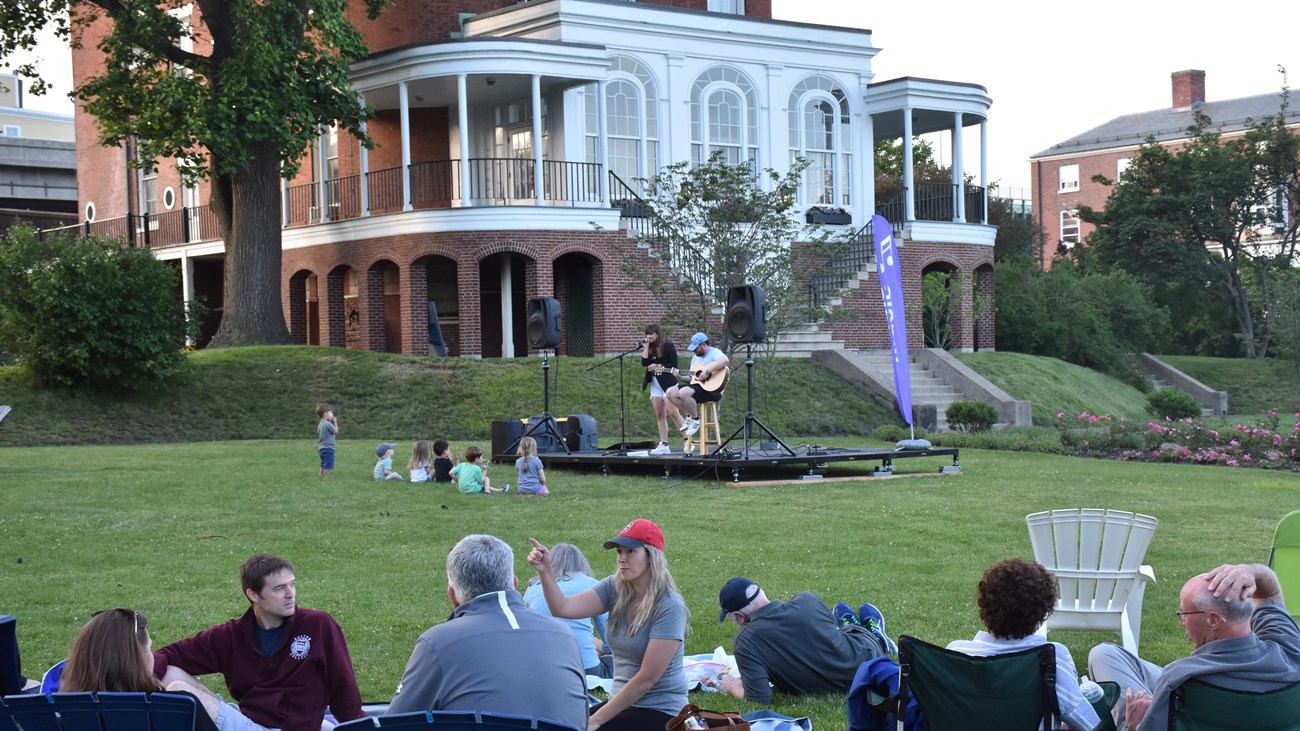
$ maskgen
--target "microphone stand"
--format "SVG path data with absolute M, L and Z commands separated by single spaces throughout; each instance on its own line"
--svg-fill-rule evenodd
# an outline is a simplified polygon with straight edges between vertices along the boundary
M 642 349 L 643 345 L 639 345 L 631 349 L 586 368 L 588 372 L 606 365 L 616 360 L 619 362 L 620 402 L 620 442 L 617 448 L 605 451 L 603 455 L 617 454 L 625 456 L 628 452 L 627 447 L 625 419 L 625 370 L 623 360 L 626 356 Z

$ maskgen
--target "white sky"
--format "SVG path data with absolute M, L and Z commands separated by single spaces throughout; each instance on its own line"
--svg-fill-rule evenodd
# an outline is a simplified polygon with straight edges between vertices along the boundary
M 1211 101 L 1278 91 L 1282 83 L 1275 67 L 1287 66 L 1293 86 L 1300 86 L 1300 45 L 1295 36 L 1300 24 L 1300 1 L 1278 0 L 1235 5 L 1216 0 L 1182 0 L 1176 3 L 1147 0 L 1097 0 L 1084 4 L 999 0 L 990 4 L 969 0 L 932 0 L 882 3 L 869 0 L 772 0 L 774 18 L 871 29 L 873 44 L 881 50 L 873 67 L 877 80 L 914 76 L 981 84 L 993 99 L 988 128 L 990 177 L 1005 189 L 1029 186 L 1028 156 L 1117 116 L 1170 106 L 1170 72 L 1192 68 L 1205 70 L 1207 98 Z M 52 95 L 25 98 L 29 108 L 72 113 L 66 95 L 71 86 L 70 52 L 51 37 L 41 49 L 47 78 L 58 83 Z M 966 139 L 966 171 L 978 171 L 978 135 L 971 131 Z M 1300 92 L 1292 101 L 1300 106 Z
M 856 0 L 772 0 L 774 18 L 871 29 L 873 46 L 881 50 L 872 64 L 877 82 L 907 75 L 984 85 L 992 101 L 988 122 L 989 176 L 1004 188 L 1029 187 L 1029 156 L 1122 114 L 1163 108 L 1171 105 L 1170 73 L 1179 69 L 1204 69 L 1208 102 L 1279 91 L 1282 81 L 1276 66 L 1286 66 L 1292 88 L 1300 86 L 1300 2 L 1289 0 L 1232 3 L 1204 0 L 1093 0 L 1085 4 L 1018 0 L 923 0 L 919 2 Z M 972 130 L 965 139 L 965 170 L 978 172 L 978 133 Z M 1300 93 L 1293 93 L 1292 106 L 1300 106 Z

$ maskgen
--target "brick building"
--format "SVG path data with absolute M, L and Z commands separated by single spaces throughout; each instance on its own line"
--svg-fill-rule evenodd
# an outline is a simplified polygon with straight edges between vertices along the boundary
M 992 300 L 994 227 L 986 225 L 986 163 L 981 163 L 978 186 L 965 184 L 960 159 L 964 136 L 977 138 L 983 162 L 989 96 L 977 85 L 906 77 L 877 83 L 872 72 L 871 31 L 772 20 L 769 0 L 456 0 L 397 1 L 375 21 L 354 17 L 372 52 L 353 67 L 353 87 L 376 112 L 366 128 L 378 146 L 369 152 L 348 135 L 326 129 L 297 176 L 283 184 L 283 298 L 288 327 L 297 342 L 427 355 L 434 322 L 451 356 L 508 357 L 527 352 L 523 313 L 528 298 L 554 295 L 563 305 L 565 354 L 594 355 L 622 351 L 640 323 L 656 320 L 662 307 L 634 286 L 620 266 L 628 255 L 658 267 L 627 233 L 642 224 L 634 205 L 640 179 L 677 160 L 703 160 L 713 151 L 781 170 L 796 154 L 813 160 L 799 192 L 799 211 L 818 204 L 845 207 L 858 228 L 882 211 L 898 231 L 907 298 L 915 304 L 924 272 L 941 269 L 970 277 L 955 340 L 960 349 L 993 347 L 992 315 L 972 319 L 971 288 Z M 82 211 L 93 227 L 121 232 L 181 268 L 184 297 L 203 297 L 214 311 L 204 329 L 209 337 L 220 317 L 223 246 L 206 204 L 207 185 L 185 189 L 173 165 L 160 164 L 157 172 L 127 172 L 128 150 L 98 146 L 92 120 L 77 114 Z M 875 201 L 872 151 L 875 140 L 911 137 L 945 131 L 952 135 L 956 161 L 953 184 L 906 183 L 896 200 Z M 861 317 L 824 327 L 847 348 L 888 347 L 873 261 L 843 282 L 862 281 L 842 298 Z M 94 26 L 73 59 L 78 84 L 99 63 Z M 912 343 L 921 344 L 920 318 L 908 324 Z M 194 34 L 195 52 L 204 53 L 202 34 Z
M 1189 139 L 1187 132 L 1197 112 L 1205 113 L 1225 139 L 1242 134 L 1252 122 L 1280 112 L 1282 99 L 1279 92 L 1219 101 L 1206 101 L 1205 71 L 1185 70 L 1171 73 L 1171 107 L 1121 116 L 1030 156 L 1033 211 L 1046 232 L 1041 261 L 1048 263 L 1085 238 L 1094 228 L 1077 217 L 1077 207 L 1085 205 L 1100 211 L 1105 205 L 1112 188 L 1092 180 L 1099 174 L 1113 181 L 1121 181 L 1128 163 L 1150 136 L 1167 147 L 1178 147 Z M 1293 106 L 1287 110 L 1288 126 L 1300 130 L 1300 110 Z

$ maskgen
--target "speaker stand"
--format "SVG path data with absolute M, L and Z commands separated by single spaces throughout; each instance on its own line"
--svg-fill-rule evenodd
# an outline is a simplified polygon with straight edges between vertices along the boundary
M 586 368 L 588 372 L 618 360 L 620 391 L 620 441 L 617 447 L 603 452 L 603 457 L 616 454 L 625 456 L 628 452 L 625 423 L 625 371 L 623 359 L 630 354 L 636 352 L 639 348 L 634 349 L 621 353 L 606 360 Z
M 564 437 L 559 434 L 556 424 L 549 411 L 549 373 L 550 365 L 547 351 L 542 351 L 542 365 L 544 385 L 544 407 L 541 422 L 532 424 L 506 451 L 517 450 L 519 442 L 525 437 L 530 437 L 535 433 L 543 430 L 555 439 L 563 449 L 566 454 L 572 454 Z
M 755 416 L 753 405 L 753 392 L 754 394 L 752 343 L 747 343 L 747 355 L 744 364 L 747 370 L 747 413 L 741 426 L 719 445 L 713 454 L 718 454 L 738 436 L 743 435 L 744 446 L 742 455 L 746 461 L 750 458 L 751 443 L 754 425 L 759 428 L 778 444 L 791 456 L 796 456 L 795 452 L 787 445 L 770 429 Z

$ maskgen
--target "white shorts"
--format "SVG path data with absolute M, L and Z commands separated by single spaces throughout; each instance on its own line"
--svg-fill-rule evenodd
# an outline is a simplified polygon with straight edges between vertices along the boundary
M 652 378 L 650 385 L 650 396 L 652 399 L 657 398 L 665 398 L 665 393 L 662 388 L 657 379 Z

